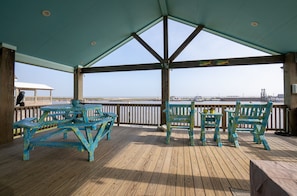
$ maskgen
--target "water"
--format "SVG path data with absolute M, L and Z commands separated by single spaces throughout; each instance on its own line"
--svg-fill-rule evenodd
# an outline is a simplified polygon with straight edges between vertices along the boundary
M 87 101 L 86 103 L 113 104 L 161 104 L 161 101 L 141 100 L 126 101 L 122 100 L 117 101 L 113 100 L 101 100 L 95 101 L 91 100 L 93 101 Z M 215 100 L 217 101 L 199 101 L 195 102 L 195 104 L 208 105 L 234 105 L 237 103 L 234 101 L 219 101 Z M 170 101 L 170 103 L 188 104 L 192 101 Z M 70 102 L 64 101 L 54 101 L 53 104 L 70 104 Z M 255 102 L 241 101 L 241 103 L 256 103 L 254 104 L 262 103 L 266 103 L 264 102 Z M 285 103 L 281 102 L 273 102 L 274 105 L 282 105 Z
M 136 100 L 138 99 L 133 100 L 133 98 L 127 98 L 119 99 L 111 98 L 110 100 L 104 99 L 105 100 L 101 100 L 89 99 L 91 100 L 86 99 L 85 102 L 86 103 L 93 103 L 112 104 L 161 104 L 161 101 L 159 100 L 153 100 L 145 99 Z M 208 100 L 206 101 L 196 101 L 195 104 L 204 105 L 234 105 L 237 103 L 234 101 L 228 101 L 212 100 Z M 191 102 L 190 100 L 172 100 L 174 101 L 170 101 L 170 103 L 176 103 L 183 104 L 187 104 Z M 53 101 L 53 104 L 70 104 L 70 101 Z M 260 103 L 264 103 L 266 102 L 255 101 L 249 102 L 251 101 L 241 101 L 241 103 L 254 103 L 256 104 Z M 282 101 L 280 102 L 273 102 L 274 105 L 282 105 L 285 103 Z

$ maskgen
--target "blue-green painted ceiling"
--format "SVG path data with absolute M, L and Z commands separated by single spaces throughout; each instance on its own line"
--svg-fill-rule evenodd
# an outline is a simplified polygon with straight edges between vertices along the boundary
M 196 27 L 200 24 L 205 26 L 204 30 L 249 46 L 274 54 L 283 54 L 297 51 L 297 14 L 296 10 L 297 0 L 286 0 L 282 1 L 276 0 L 230 0 L 226 1 L 212 0 L 108 0 L 46 0 L 42 1 L 28 0 L 1 1 L 0 12 L 1 23 L 0 34 L 0 43 L 4 46 L 16 47 L 16 60 L 22 62 L 70 72 L 77 66 L 89 67 L 98 60 L 131 39 L 131 32 L 141 33 L 161 20 L 165 14 L 171 19 Z M 50 16 L 45 16 L 41 13 L 44 9 L 50 11 Z M 257 22 L 258 26 L 252 26 L 253 22 Z

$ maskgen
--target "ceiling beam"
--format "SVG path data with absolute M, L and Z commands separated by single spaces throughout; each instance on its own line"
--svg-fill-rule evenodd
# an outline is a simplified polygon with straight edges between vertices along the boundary
M 193 68 L 225 66 L 233 66 L 248 65 L 267 64 L 284 63 L 284 55 L 276 55 L 274 56 L 267 56 L 251 57 L 239 58 L 219 59 L 203 60 L 191 61 L 175 62 L 171 63 L 169 68 L 171 69 L 186 68 Z M 162 69 L 162 64 L 160 63 L 153 63 L 149 64 L 136 64 L 130 65 L 108 66 L 84 68 L 81 69 L 81 73 L 95 73 L 106 72 L 129 71 L 152 70 Z
M 216 66 L 214 67 L 221 66 L 233 66 L 248 65 L 267 64 L 284 63 L 284 55 L 276 55 L 274 56 L 267 56 L 251 57 L 239 58 L 219 59 L 206 60 L 190 61 L 178 62 L 174 62 L 170 64 L 170 69 L 181 68 L 192 68 L 205 67 L 209 67 Z
M 15 61 L 21 63 L 29 64 L 30 65 L 34 65 L 36 66 L 45 68 L 50 69 L 72 73 L 74 72 L 74 68 L 69 66 L 51 61 L 46 60 L 38 58 L 32 56 L 26 55 L 20 53 L 16 53 L 15 56 Z
M 196 28 L 188 37 L 180 46 L 171 56 L 169 59 L 169 62 L 173 62 L 173 61 L 184 49 L 196 36 L 204 27 L 203 25 L 198 25 Z
M 167 16 L 168 14 L 168 10 L 167 6 L 168 8 L 166 1 L 167 0 L 159 0 L 159 4 L 162 15 L 163 16 Z
M 152 48 L 140 37 L 135 33 L 130 34 L 142 45 L 155 57 L 158 61 L 162 63 L 163 61 L 162 57 Z
M 93 67 L 87 68 L 83 68 L 81 69 L 81 73 L 93 73 L 110 72 L 127 71 L 135 71 L 148 70 L 152 70 L 161 69 L 161 64 L 159 63 L 154 63 L 150 64 L 139 64 L 127 65 L 111 66 Z

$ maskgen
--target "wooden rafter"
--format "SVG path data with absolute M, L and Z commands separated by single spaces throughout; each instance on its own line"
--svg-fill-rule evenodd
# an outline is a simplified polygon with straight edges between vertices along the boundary
M 159 62 L 163 62 L 163 60 L 161 56 L 152 48 L 140 37 L 135 33 L 132 33 L 132 36 L 142 45 L 156 58 Z
M 184 49 L 198 34 L 204 27 L 203 25 L 199 25 L 188 37 L 180 46 L 171 56 L 169 59 L 170 62 L 172 62 Z

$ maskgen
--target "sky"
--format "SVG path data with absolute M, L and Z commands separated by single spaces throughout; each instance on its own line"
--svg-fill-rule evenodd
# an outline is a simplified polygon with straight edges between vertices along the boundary
M 176 69 L 170 71 L 170 96 L 190 97 L 199 96 L 207 97 L 222 96 L 260 96 L 261 89 L 265 89 L 268 95 L 275 96 L 279 94 L 283 94 L 283 75 L 282 64 L 271 64 L 267 65 L 232 66 L 226 67 L 210 67 L 198 68 Z M 161 70 L 154 70 L 150 71 L 139 71 L 100 73 L 85 74 L 83 81 L 83 97 L 161 97 Z M 203 31 L 201 31 L 196 37 L 183 51 L 174 61 L 200 60 L 243 57 L 260 56 L 264 56 L 268 54 L 236 43 Z M 19 63 L 15 63 L 15 74 L 20 82 L 39 83 L 46 84 L 54 88 L 53 97 L 73 97 L 73 74 Z M 137 41 L 133 39 L 129 42 L 92 66 L 102 66 L 144 63 L 154 63 L 159 62 Z M 189 35 L 193 32 L 194 28 L 169 20 L 169 57 L 178 48 Z M 139 36 L 144 40 L 161 56 L 163 56 L 163 25 L 161 22 Z

